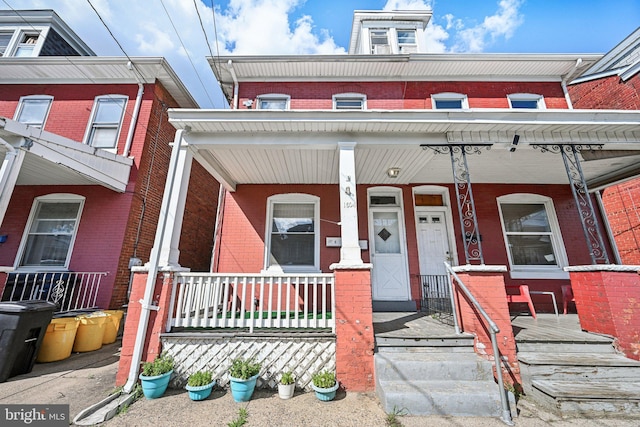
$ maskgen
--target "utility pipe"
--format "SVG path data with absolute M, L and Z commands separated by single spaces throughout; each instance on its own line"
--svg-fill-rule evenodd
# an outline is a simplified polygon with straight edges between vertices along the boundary
M 233 66 L 232 60 L 228 60 L 228 64 L 230 72 L 232 78 L 234 83 L 233 92 L 233 109 L 238 109 L 238 86 L 239 86 L 236 74 L 234 69 Z
M 561 82 L 561 86 L 563 90 L 564 96 L 567 103 L 569 109 L 573 109 L 572 101 L 571 101 L 566 84 L 568 80 L 583 61 L 582 58 L 578 58 L 574 66 L 570 72 L 565 75 Z
M 16 149 L 9 143 L 0 137 L 0 144 L 4 145 L 8 150 L 0 168 L 0 225 L 2 224 L 9 202 L 11 195 L 7 194 L 7 183 L 11 174 L 12 174 L 15 163 L 18 153 Z M 12 193 L 14 187 L 12 184 Z
M 173 196 L 173 191 L 179 164 L 179 157 L 181 148 L 186 130 L 180 129 L 176 131 L 175 140 L 173 144 L 167 177 L 156 234 L 148 266 L 148 275 L 143 299 L 139 301 L 142 306 L 132 357 L 128 379 L 124 387 L 125 392 L 130 393 L 136 385 L 148 326 L 149 315 L 151 310 L 158 310 L 158 307 L 152 306 L 153 298 L 157 275 L 159 270 L 159 263 L 161 248 L 167 228 L 169 212 L 168 212 Z
M 144 94 L 144 87 L 142 83 L 138 83 L 138 90 L 135 103 L 131 121 L 123 153 L 123 156 L 127 157 L 129 154 L 136 127 L 143 94 Z

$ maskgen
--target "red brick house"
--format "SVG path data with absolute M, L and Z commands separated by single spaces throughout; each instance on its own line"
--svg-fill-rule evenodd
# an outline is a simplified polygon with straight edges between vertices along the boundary
M 175 129 L 168 122 L 167 110 L 174 107 L 197 108 L 197 104 L 164 58 L 99 57 L 51 10 L 0 11 L 0 187 L 0 264 L 4 273 L 0 281 L 3 300 L 38 298 L 55 299 L 64 311 L 90 307 L 120 308 L 128 302 L 131 267 L 148 261 L 157 224 Z M 190 205 L 184 212 L 182 262 L 198 269 L 209 269 L 218 187 L 215 180 L 194 163 L 190 191 L 184 195 Z M 58 279 L 63 286 L 56 298 L 53 285 Z M 197 248 L 187 243 L 193 240 L 202 241 Z
M 569 92 L 574 108 L 593 109 L 640 110 L 640 29 L 637 29 L 598 61 L 568 86 Z M 616 185 L 605 188 L 600 192 L 617 247 L 621 263 L 633 265 L 640 265 L 640 179 L 630 179 Z M 638 171 L 629 171 L 628 178 L 636 175 Z
M 178 360 L 176 384 L 184 380 L 191 370 L 211 368 L 224 386 L 230 360 L 238 356 L 255 357 L 262 362 L 261 383 L 273 387 L 281 370 L 296 369 L 299 387 L 309 385 L 311 372 L 332 368 L 347 391 L 379 390 L 375 358 L 381 344 L 374 335 L 373 315 L 384 312 L 418 313 L 446 300 L 440 293 L 454 277 L 454 312 L 465 331 L 473 334 L 474 348 L 486 358 L 499 361 L 498 382 L 522 382 L 508 301 L 518 301 L 507 289 L 527 283 L 536 311 L 554 313 L 554 303 L 574 302 L 584 329 L 613 334 L 627 356 L 639 358 L 637 333 L 631 327 L 637 309 L 632 299 L 616 298 L 619 292 L 638 295 L 639 267 L 616 265 L 612 240 L 596 198 L 591 191 L 621 180 L 639 163 L 640 112 L 615 109 L 601 111 L 572 109 L 566 84 L 599 60 L 602 55 L 512 54 L 428 54 L 421 35 L 432 14 L 427 11 L 356 11 L 348 55 L 234 56 L 208 58 L 232 108 L 228 110 L 172 109 L 168 119 L 177 130 L 169 175 L 176 178 L 163 202 L 167 207 L 185 191 L 190 158 L 196 159 L 225 189 L 219 205 L 211 272 L 185 273 L 156 261 L 135 274 L 131 304 L 117 382 L 131 388 L 137 378 L 138 362 L 166 350 Z M 170 253 L 180 237 L 180 207 L 176 203 L 160 221 L 156 250 Z M 611 326 L 612 313 L 625 327 L 600 331 L 601 325 Z M 483 310 L 497 325 L 483 322 Z

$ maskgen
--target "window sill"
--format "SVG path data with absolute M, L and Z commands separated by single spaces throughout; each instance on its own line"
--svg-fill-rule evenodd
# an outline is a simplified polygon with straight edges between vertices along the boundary
M 554 279 L 565 280 L 570 278 L 569 273 L 562 270 L 563 269 L 558 268 L 558 269 L 549 270 L 545 271 L 537 270 L 524 270 L 522 269 L 510 270 L 510 277 L 513 279 Z

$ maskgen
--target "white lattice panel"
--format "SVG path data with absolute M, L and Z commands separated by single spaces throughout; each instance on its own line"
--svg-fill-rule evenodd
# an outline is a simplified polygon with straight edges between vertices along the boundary
M 162 337 L 163 350 L 172 356 L 176 362 L 171 387 L 183 388 L 189 375 L 199 370 L 210 370 L 219 385 L 225 387 L 228 383 L 228 371 L 233 359 L 238 357 L 253 358 L 262 364 L 257 388 L 276 388 L 281 372 L 292 371 L 296 378 L 296 385 L 300 388 L 310 389 L 311 378 L 314 373 L 324 370 L 335 371 L 336 350 L 334 337 L 305 337 L 299 336 L 287 337 L 207 336 L 200 334 L 175 336 L 167 335 Z

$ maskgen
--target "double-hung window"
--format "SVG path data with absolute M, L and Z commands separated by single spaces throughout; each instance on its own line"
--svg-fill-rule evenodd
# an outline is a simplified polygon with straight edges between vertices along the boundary
M 0 57 L 5 56 L 8 54 L 7 50 L 10 42 L 13 36 L 13 32 L 4 31 L 0 31 Z
M 374 54 L 391 54 L 391 47 L 389 43 L 388 33 L 388 29 L 371 29 L 369 33 L 370 37 L 371 53 Z
M 441 93 L 437 94 L 434 94 L 431 96 L 433 109 L 468 109 L 468 100 L 466 95 L 457 93 Z
M 551 198 L 532 194 L 514 194 L 500 197 L 498 201 L 505 243 L 511 268 L 511 274 L 513 278 L 555 278 L 560 278 L 567 275 L 561 270 L 567 263 L 567 258 Z
M 535 94 L 521 93 L 516 94 L 511 94 L 507 96 L 509 102 L 510 108 L 515 109 L 542 109 L 546 108 L 543 96 Z
M 67 268 L 84 201 L 84 197 L 68 194 L 58 194 L 39 197 L 34 203 L 23 242 L 17 267 L 50 267 Z
M 49 112 L 53 97 L 44 95 L 36 95 L 34 96 L 26 96 L 21 98 L 14 118 L 15 120 L 28 125 L 36 127 L 43 127 Z
M 284 194 L 273 196 L 268 199 L 265 267 L 267 271 L 297 272 L 319 272 L 319 197 L 301 194 Z
M 398 29 L 397 32 L 399 52 L 402 54 L 411 53 L 417 52 L 416 31 L 413 29 L 408 30 L 404 30 Z
M 116 95 L 99 96 L 95 100 L 91 117 L 85 139 L 86 143 L 91 146 L 96 148 L 116 150 L 116 148 L 126 104 L 128 99 L 126 96 Z
M 22 33 L 21 35 L 13 56 L 18 57 L 28 57 L 35 56 L 36 48 L 39 38 L 39 33 Z
M 258 109 L 286 110 L 289 109 L 289 104 L 290 98 L 288 95 L 276 94 L 267 94 L 258 96 Z
M 364 95 L 352 93 L 346 94 L 338 94 L 333 96 L 333 108 L 337 110 L 362 110 L 366 109 L 366 96 Z

